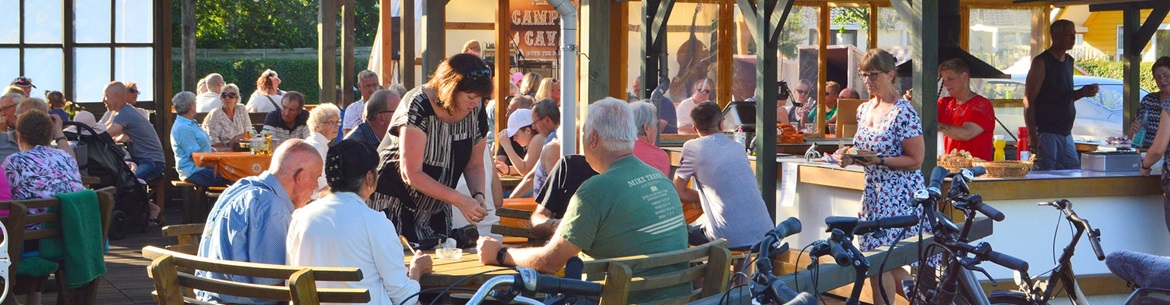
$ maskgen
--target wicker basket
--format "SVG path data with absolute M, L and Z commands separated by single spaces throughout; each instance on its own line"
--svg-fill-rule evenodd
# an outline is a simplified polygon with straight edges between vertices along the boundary
M 964 168 L 969 168 L 973 165 L 973 160 L 968 158 L 960 157 L 946 157 L 937 161 L 937 165 L 945 168 L 951 172 L 951 173 L 955 173 Z
M 973 166 L 981 166 L 985 168 L 986 172 L 986 177 L 997 178 L 1021 178 L 1026 176 L 1029 172 L 1032 166 L 1032 161 L 1025 161 L 1009 160 L 1007 161 L 1000 161 L 984 162 L 986 161 L 973 162 Z

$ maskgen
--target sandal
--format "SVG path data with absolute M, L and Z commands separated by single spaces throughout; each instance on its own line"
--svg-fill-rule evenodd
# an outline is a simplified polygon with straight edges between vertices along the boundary
M 157 218 L 149 218 L 147 220 L 146 219 L 147 227 L 151 228 L 155 228 L 160 227 L 163 225 L 161 221 Z

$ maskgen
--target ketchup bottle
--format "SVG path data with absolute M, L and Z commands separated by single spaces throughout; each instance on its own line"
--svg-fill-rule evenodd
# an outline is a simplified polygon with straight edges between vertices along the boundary
M 1018 134 L 1017 150 L 1018 154 L 1018 160 L 1023 161 L 1030 159 L 1029 144 L 1028 131 L 1027 127 L 1019 127 Z

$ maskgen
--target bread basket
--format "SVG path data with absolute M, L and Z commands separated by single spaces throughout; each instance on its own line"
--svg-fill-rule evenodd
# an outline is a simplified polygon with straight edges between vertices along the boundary
M 1005 160 L 1007 161 L 979 161 L 973 162 L 973 166 L 982 166 L 986 171 L 985 177 L 996 178 L 1021 178 L 1026 176 L 1029 172 L 1032 166 L 1032 161 Z
M 964 168 L 970 168 L 973 163 L 973 159 L 963 158 L 942 158 L 937 161 L 937 165 L 946 168 L 950 173 L 955 173 Z

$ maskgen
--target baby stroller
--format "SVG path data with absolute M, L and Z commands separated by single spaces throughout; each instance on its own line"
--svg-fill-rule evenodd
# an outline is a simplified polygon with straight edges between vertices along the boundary
M 67 137 L 75 142 L 74 150 L 78 160 L 80 172 L 84 175 L 99 178 L 99 182 L 91 186 L 95 189 L 111 186 L 116 188 L 114 210 L 111 214 L 109 236 L 110 240 L 119 240 L 125 237 L 132 224 L 136 227 L 144 229 L 146 216 L 145 208 L 148 198 L 145 184 L 139 181 L 124 160 L 126 156 L 123 150 L 116 144 L 108 133 L 103 132 L 99 134 L 85 124 L 74 122 L 65 122 L 62 124 L 76 127 L 77 133 L 66 132 Z

